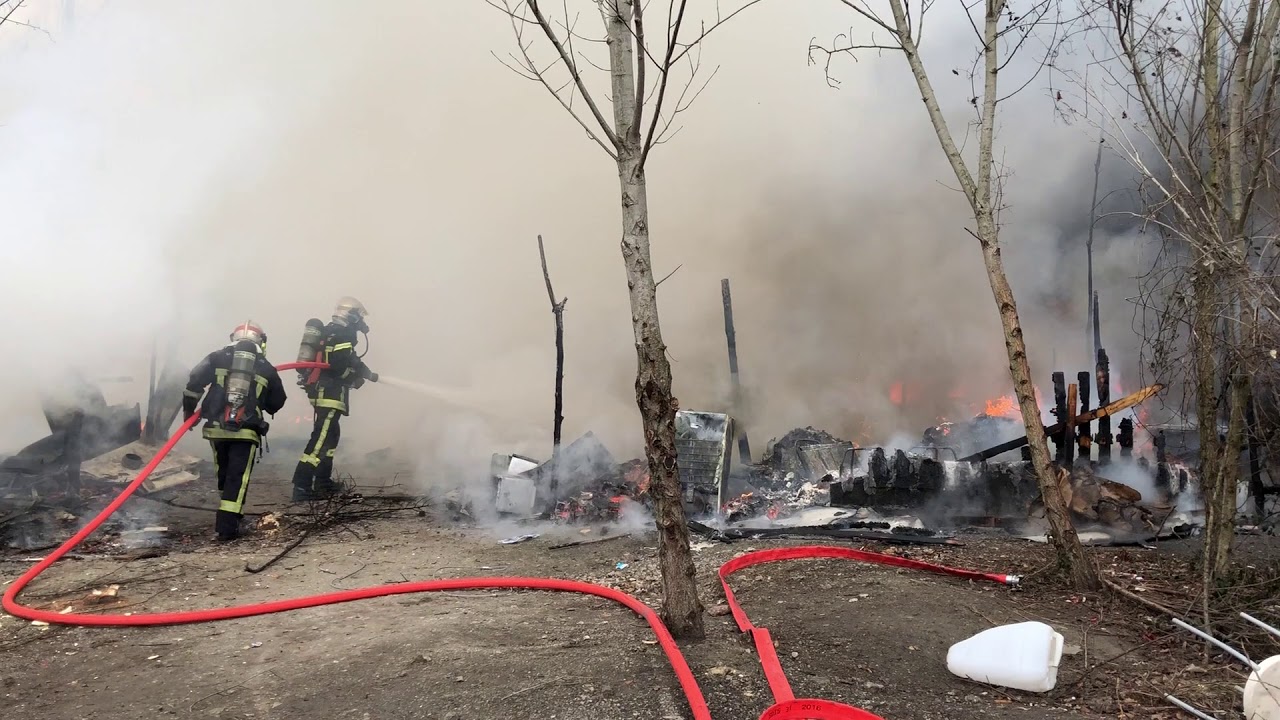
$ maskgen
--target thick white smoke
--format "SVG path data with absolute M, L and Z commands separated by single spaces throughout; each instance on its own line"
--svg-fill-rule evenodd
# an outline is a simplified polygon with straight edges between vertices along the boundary
M 472 414 L 377 385 L 358 390 L 343 442 L 352 451 L 408 443 L 452 467 L 485 467 L 491 450 L 549 455 L 554 355 L 551 318 L 537 261 L 535 235 L 544 234 L 556 292 L 567 297 L 565 441 L 593 429 L 620 459 L 639 452 L 642 438 L 632 395 L 635 362 L 621 259 L 615 169 L 541 88 L 516 77 L 493 58 L 514 48 L 507 22 L 484 3 L 378 2 L 358 8 L 336 2 L 198 3 L 81 2 L 69 27 L 48 12 L 53 39 L 18 28 L 0 28 L 0 212 L 8 229 L 0 245 L 0 295 L 18 341 L 0 374 L 0 448 L 8 449 L 44 434 L 34 391 L 69 364 L 144 381 L 152 337 L 175 340 L 180 361 L 190 365 L 247 317 L 266 325 L 273 361 L 291 360 L 307 317 L 326 319 L 338 295 L 359 296 L 371 310 L 370 365 L 381 372 L 452 388 L 472 399 L 484 424 L 459 428 Z M 649 174 L 655 268 L 682 268 L 660 287 L 661 310 L 682 408 L 721 409 L 728 391 L 718 280 L 732 278 L 743 380 L 753 403 L 746 426 L 757 446 L 799 424 L 824 427 L 840 435 L 912 433 L 977 401 L 1009 392 L 1003 342 L 976 243 L 964 231 L 967 215 L 901 58 L 889 55 L 836 65 L 838 92 L 804 58 L 811 37 L 830 38 L 854 21 L 839 5 L 772 3 L 753 8 L 708 41 L 703 64 L 722 66 L 673 141 L 656 149 Z M 999 132 L 1008 168 L 1005 255 L 1020 302 L 1038 383 L 1047 394 L 1050 371 L 1091 369 L 1084 328 L 1084 248 L 1095 141 L 1088 129 L 1057 125 L 1040 82 L 1007 105 Z M 1121 371 L 1136 346 L 1128 331 L 1134 238 L 1106 228 L 1098 236 L 1099 282 L 1107 312 L 1104 340 Z M 964 128 L 969 81 L 949 73 L 973 52 L 968 27 L 939 22 L 928 55 L 948 109 Z M 891 403 L 888 388 L 898 380 L 921 387 L 916 405 Z M 109 387 L 113 400 L 137 401 L 144 383 Z M 295 394 L 283 415 L 306 411 Z

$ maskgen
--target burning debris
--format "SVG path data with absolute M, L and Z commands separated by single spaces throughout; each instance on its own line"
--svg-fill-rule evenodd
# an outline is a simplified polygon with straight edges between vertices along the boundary
M 839 459 L 836 463 L 837 471 L 846 451 L 854 446 L 852 442 L 839 439 L 829 433 L 810 427 L 793 429 L 781 438 L 771 441 L 767 446 L 762 464 L 774 472 L 784 474 L 789 473 L 814 475 L 820 470 L 809 463 L 818 458 L 828 449 L 839 448 Z
M 994 414 L 983 413 L 963 422 L 942 421 L 939 425 L 926 429 L 921 440 L 920 449 L 931 449 L 935 458 L 946 457 L 956 460 L 982 450 L 1016 438 L 1025 432 L 1020 415 Z M 1002 405 L 988 403 L 988 410 L 999 411 Z M 1011 459 L 1015 453 L 1009 452 L 1001 458 Z M 1012 398 L 1001 398 L 1008 401 L 1012 404 Z M 1018 409 L 1013 404 L 1012 408 L 1015 413 Z
M 556 456 L 546 462 L 515 454 L 493 454 L 490 464 L 493 503 L 499 514 L 521 518 L 541 518 L 560 523 L 576 524 L 617 521 L 630 513 L 644 514 L 651 500 L 649 490 L 650 477 L 646 463 L 638 458 L 620 464 L 595 435 L 589 432 L 559 450 Z M 734 431 L 734 421 L 729 415 L 692 411 L 679 411 L 676 416 L 678 464 L 686 507 L 694 514 L 714 513 L 719 506 L 722 490 L 729 473 Z M 459 494 L 451 509 L 456 517 L 473 515 Z
M 1025 446 L 1024 429 L 1016 402 L 1009 397 L 988 402 L 977 416 L 962 422 L 944 421 L 924 432 L 919 444 L 910 448 L 863 447 L 813 428 L 799 428 L 771 443 L 761 463 L 738 469 L 731 479 L 735 493 L 721 507 L 720 519 L 733 527 L 773 527 L 786 526 L 815 506 L 846 508 L 864 518 L 909 514 L 933 529 L 974 524 L 1020 526 L 1035 522 L 1040 488 L 1031 464 L 1013 454 Z M 1185 466 L 1162 462 L 1134 461 L 1127 450 L 1132 447 L 1132 423 L 1120 422 L 1121 473 L 1145 486 L 1158 488 L 1149 499 L 1127 485 L 1100 476 L 1091 457 L 1090 423 L 1099 421 L 1098 445 L 1100 456 L 1109 463 L 1109 427 L 1101 422 L 1153 395 L 1161 386 L 1153 386 L 1096 409 L 1088 410 L 1086 397 L 1079 412 L 1060 411 L 1064 420 L 1046 430 L 1058 449 L 1065 485 L 1078 524 L 1108 527 L 1123 535 L 1158 533 L 1193 483 Z M 1055 373 L 1055 391 L 1063 374 Z M 833 527 L 845 520 L 828 518 Z M 1077 448 L 1083 461 L 1074 460 Z
M 1035 522 L 1040 488 L 1031 464 L 1015 455 L 1026 443 L 1019 407 L 1011 396 L 987 402 L 980 413 L 963 422 L 944 421 L 924 431 L 918 445 L 910 448 L 865 447 L 812 427 L 797 428 L 770 442 L 760 462 L 731 463 L 739 429 L 730 415 L 692 411 L 677 412 L 677 459 L 685 507 L 693 518 L 710 519 L 718 532 L 797 531 L 804 528 L 903 532 L 909 528 L 917 537 L 933 537 L 934 529 L 976 524 L 1020 526 Z M 546 462 L 516 455 L 494 455 L 491 464 L 494 504 L 500 514 L 578 524 L 616 521 L 631 508 L 648 505 L 648 468 L 641 459 L 619 464 L 595 436 L 587 432 Z M 1193 482 L 1185 467 L 1162 462 L 1134 461 L 1125 450 L 1132 446 L 1131 423 L 1120 422 L 1121 471 L 1158 490 L 1148 498 L 1128 485 L 1101 476 L 1092 461 L 1073 461 L 1078 447 L 1083 458 L 1093 439 L 1088 427 L 1155 394 L 1157 385 L 1096 409 L 1058 413 L 1066 419 L 1045 430 L 1061 450 L 1064 484 L 1078 523 L 1111 527 L 1125 534 L 1156 533 Z M 1110 437 L 1099 430 L 1098 448 L 1109 447 Z M 470 511 L 457 501 L 454 516 L 469 516 Z M 884 523 L 883 527 L 859 526 L 852 523 Z M 1062 374 L 1054 377 L 1056 391 Z

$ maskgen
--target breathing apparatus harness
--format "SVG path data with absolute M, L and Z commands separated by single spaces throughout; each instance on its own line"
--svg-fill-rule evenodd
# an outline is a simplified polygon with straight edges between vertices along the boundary
M 324 356 L 325 346 L 325 323 L 317 318 L 311 318 L 306 323 L 297 358 L 298 363 L 322 363 L 327 360 Z M 364 337 L 364 351 L 356 355 L 358 359 L 363 359 L 369 350 L 368 332 L 369 328 L 364 318 L 362 305 L 357 309 L 348 306 L 344 301 L 359 302 L 344 297 L 333 317 L 333 322 L 350 327 Z M 313 393 L 323 371 L 319 368 L 298 370 L 298 386 L 304 388 L 310 397 Z
M 260 327 L 247 322 L 235 328 L 231 335 L 232 360 L 224 383 L 225 398 L 220 422 L 226 429 L 237 430 L 243 428 L 246 418 L 256 415 L 261 426 L 259 433 L 263 455 L 269 452 L 266 435 L 269 425 L 257 410 L 257 364 L 259 359 L 265 357 L 267 337 Z

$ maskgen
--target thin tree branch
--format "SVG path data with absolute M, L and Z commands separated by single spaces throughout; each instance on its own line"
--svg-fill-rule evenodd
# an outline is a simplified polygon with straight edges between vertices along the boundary
M 669 273 L 661 279 L 655 283 L 655 288 L 660 285 L 675 274 L 682 267 L 682 263 L 674 269 Z
M 643 172 L 649 153 L 654 145 L 654 135 L 664 102 L 674 56 L 681 27 L 683 23 L 687 0 L 680 0 L 673 25 L 669 26 L 668 40 L 665 56 L 660 69 L 661 78 L 657 98 L 655 102 L 649 127 L 642 146 L 639 167 Z
M 589 138 L 595 142 L 612 159 L 617 160 L 616 139 L 607 124 L 600 125 L 611 143 L 607 144 L 585 119 L 580 116 L 573 108 L 571 102 L 573 93 L 567 101 L 562 93 L 563 87 L 558 89 L 552 86 L 546 78 L 547 73 L 557 62 L 564 63 L 573 78 L 569 82 L 580 88 L 584 87 L 574 62 L 561 53 L 560 59 L 548 64 L 546 68 L 539 68 L 529 54 L 529 45 L 523 40 L 523 30 L 520 23 L 533 24 L 513 12 L 510 8 L 497 5 L 491 0 L 486 0 L 492 6 L 500 10 L 510 19 L 525 71 L 516 68 L 494 55 L 499 62 L 522 78 L 539 83 L 550 93 L 561 106 L 583 129 Z M 604 123 L 595 104 L 590 97 L 585 97 L 588 105 L 599 122 Z M 553 35 L 550 29 L 540 25 L 545 32 Z M 564 48 L 557 45 L 558 50 L 564 53 Z
M 683 49 L 670 59 L 670 63 L 673 64 L 681 59 L 693 48 L 697 46 L 711 33 L 750 7 L 763 0 L 750 0 L 728 15 L 718 19 L 709 27 L 704 27 L 703 31 L 694 39 L 688 43 L 679 43 Z M 678 43 L 678 31 L 671 34 L 673 44 Z M 681 0 L 682 6 L 686 0 Z
M 615 153 L 621 150 L 620 141 L 610 124 L 606 120 L 584 83 L 573 57 L 569 55 L 566 49 L 540 9 L 538 0 L 523 0 L 534 14 L 536 20 L 546 36 L 555 48 L 565 66 L 569 71 L 576 86 L 608 141 L 613 146 Z

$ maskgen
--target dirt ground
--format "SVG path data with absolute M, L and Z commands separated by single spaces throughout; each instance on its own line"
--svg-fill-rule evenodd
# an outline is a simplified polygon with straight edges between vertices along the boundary
M 63 720 L 104 717 L 125 720 L 159 717 L 421 719 L 540 718 L 688 718 L 688 705 L 646 625 L 624 608 L 599 599 L 560 594 L 489 591 L 406 595 L 217 623 L 138 629 L 89 629 L 39 626 L 7 616 L 0 617 L 0 674 L 6 708 L 16 716 Z M 1067 594 L 1042 570 L 1049 561 L 1046 547 L 990 534 L 963 536 L 964 547 L 868 547 L 961 567 L 1033 575 L 1020 590 L 842 561 L 805 561 L 748 568 L 732 580 L 739 600 L 757 625 L 770 628 L 796 696 L 831 699 L 867 709 L 889 720 L 995 718 L 1180 718 L 1162 698 L 1167 691 L 1221 710 L 1232 704 L 1231 685 L 1244 682 L 1239 668 L 1206 657 L 1167 618 L 1123 598 Z M 134 498 L 127 507 L 151 504 L 173 539 L 157 557 L 134 559 L 109 542 L 54 567 L 23 596 L 28 603 L 55 610 L 84 604 L 91 590 L 117 583 L 120 595 L 90 611 L 135 613 L 222 607 L 416 579 L 496 575 L 542 576 L 580 579 L 617 587 L 656 605 L 659 589 L 653 536 L 643 535 L 555 550 L 555 542 L 597 539 L 570 527 L 520 544 L 502 545 L 493 531 L 459 528 L 414 510 L 365 520 L 315 534 L 260 575 L 245 572 L 245 564 L 267 561 L 299 534 L 302 519 L 285 519 L 284 529 L 222 546 L 211 541 L 212 514 Z M 948 646 L 990 626 L 1027 620 L 1048 621 L 1068 640 L 1056 691 L 1040 696 L 979 685 L 950 676 L 944 664 Z M 683 646 L 716 720 L 754 720 L 773 703 L 755 653 L 728 616 L 710 614 L 706 639 Z M 1175 587 L 1180 560 L 1177 549 L 1096 550 L 1107 575 L 1137 588 L 1154 572 Z M 703 599 L 711 609 L 723 599 L 714 569 L 736 553 L 782 544 L 696 544 Z M 288 467 L 263 465 L 250 492 L 250 511 L 287 511 Z M 182 490 L 173 501 L 212 508 L 216 496 L 203 480 Z M 6 585 L 31 563 L 31 554 L 0 557 L 0 580 Z M 362 481 L 394 493 L 395 473 L 385 468 L 360 474 Z

